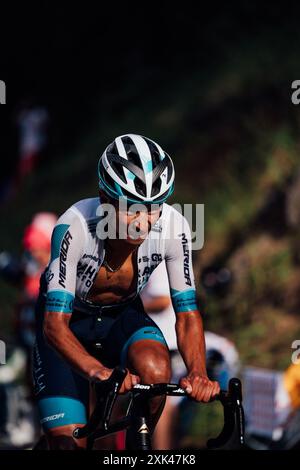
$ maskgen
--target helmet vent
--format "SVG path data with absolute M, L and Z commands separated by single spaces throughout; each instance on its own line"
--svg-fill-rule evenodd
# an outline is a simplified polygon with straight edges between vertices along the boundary
M 155 144 L 150 140 L 149 139 L 144 137 L 144 139 L 146 142 L 149 148 L 151 154 L 152 160 L 152 165 L 154 169 L 161 161 L 161 156 L 159 151 Z
M 122 140 L 127 155 L 128 161 L 129 161 L 133 163 L 141 169 L 143 170 L 142 163 L 135 145 L 131 138 L 129 137 L 123 137 Z

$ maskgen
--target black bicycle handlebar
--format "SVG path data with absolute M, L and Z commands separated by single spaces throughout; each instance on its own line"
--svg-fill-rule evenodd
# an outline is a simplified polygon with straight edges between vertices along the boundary
M 223 405 L 224 417 L 224 426 L 218 437 L 207 442 L 207 445 L 209 449 L 240 448 L 244 446 L 244 413 L 242 405 L 242 392 L 240 379 L 232 378 L 229 382 L 228 391 L 222 391 L 210 400 L 210 402 L 218 400 Z M 88 423 L 83 427 L 74 429 L 73 436 L 77 439 L 96 436 L 101 434 L 101 430 L 108 431 L 112 410 L 119 391 L 127 373 L 126 369 L 117 366 L 113 371 L 109 379 L 95 383 L 96 399 L 96 404 L 95 409 L 90 418 Z M 157 384 L 137 384 L 130 392 L 132 395 L 133 399 L 141 395 L 147 398 L 160 395 L 179 396 L 186 396 L 190 398 L 189 394 L 176 384 L 162 383 Z

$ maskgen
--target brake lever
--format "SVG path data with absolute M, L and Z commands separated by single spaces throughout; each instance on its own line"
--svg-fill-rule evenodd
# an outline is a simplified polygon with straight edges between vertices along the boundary
M 97 399 L 97 403 L 103 401 L 101 394 L 106 398 L 105 400 L 103 414 L 103 426 L 104 430 L 107 430 L 111 416 L 114 405 L 120 389 L 125 378 L 127 373 L 126 369 L 122 368 L 119 366 L 114 369 L 112 374 L 108 380 L 101 383 L 101 382 L 95 384 L 95 388 Z
M 106 430 L 108 429 L 109 422 L 115 401 L 124 379 L 126 378 L 127 370 L 118 366 L 113 371 L 109 379 L 102 381 L 98 381 L 94 384 L 96 393 L 96 406 L 86 425 L 80 428 L 78 426 L 73 432 L 73 437 L 78 438 L 89 437 L 95 432 L 100 422 L 102 423 L 102 427 Z

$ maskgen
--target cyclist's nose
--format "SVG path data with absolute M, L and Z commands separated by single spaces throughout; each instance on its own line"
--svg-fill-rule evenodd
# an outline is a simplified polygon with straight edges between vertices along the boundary
M 151 225 L 148 214 L 146 213 L 138 212 L 137 215 L 135 223 L 136 228 L 142 233 L 148 233 L 151 229 Z

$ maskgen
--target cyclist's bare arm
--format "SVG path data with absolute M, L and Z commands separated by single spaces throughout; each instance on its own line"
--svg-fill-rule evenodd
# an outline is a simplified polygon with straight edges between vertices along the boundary
M 176 329 L 178 348 L 186 365 L 188 372 L 187 376 L 181 379 L 180 385 L 194 398 L 198 401 L 209 401 L 210 398 L 219 393 L 220 388 L 217 382 L 212 382 L 208 379 L 205 364 L 205 343 L 202 319 L 197 306 L 195 286 L 192 263 L 191 242 L 191 233 L 187 220 L 180 215 L 176 214 L 177 220 L 175 237 L 170 236 L 170 241 L 167 246 L 166 257 L 166 264 L 169 280 L 171 296 L 173 305 L 176 315 Z
M 202 319 L 199 311 L 191 311 L 187 312 L 177 313 L 176 323 L 175 325 L 179 352 L 180 352 L 189 371 L 195 371 L 202 375 L 207 376 L 205 358 L 205 342 Z
M 109 369 L 107 369 L 96 359 L 88 353 L 69 328 L 69 324 L 71 316 L 61 312 L 46 312 L 44 323 L 44 332 L 48 342 L 76 371 L 89 380 L 99 378 L 104 380 L 110 376 Z
M 187 367 L 188 373 L 186 377 L 181 379 L 180 384 L 190 395 L 198 401 L 207 402 L 221 391 L 218 382 L 210 381 L 207 376 L 205 361 L 205 343 L 202 320 L 199 311 L 186 312 L 177 313 L 176 329 L 178 346 L 180 352 Z
M 60 312 L 47 312 L 45 316 L 44 325 L 44 332 L 48 342 L 76 371 L 90 381 L 105 380 L 111 376 L 113 370 L 106 367 L 99 361 L 88 353 L 69 328 L 69 322 L 72 315 L 67 315 Z M 125 393 L 133 388 L 140 381 L 139 377 L 128 372 L 120 390 L 120 393 Z
M 71 316 L 60 312 L 47 312 L 44 321 L 44 333 L 50 345 L 81 375 L 91 381 L 108 379 L 112 373 L 112 369 L 106 368 L 102 363 L 92 356 L 90 355 L 73 334 L 69 327 L 69 323 Z M 122 393 L 130 389 L 140 381 L 136 375 L 128 374 L 124 382 L 120 391 Z

